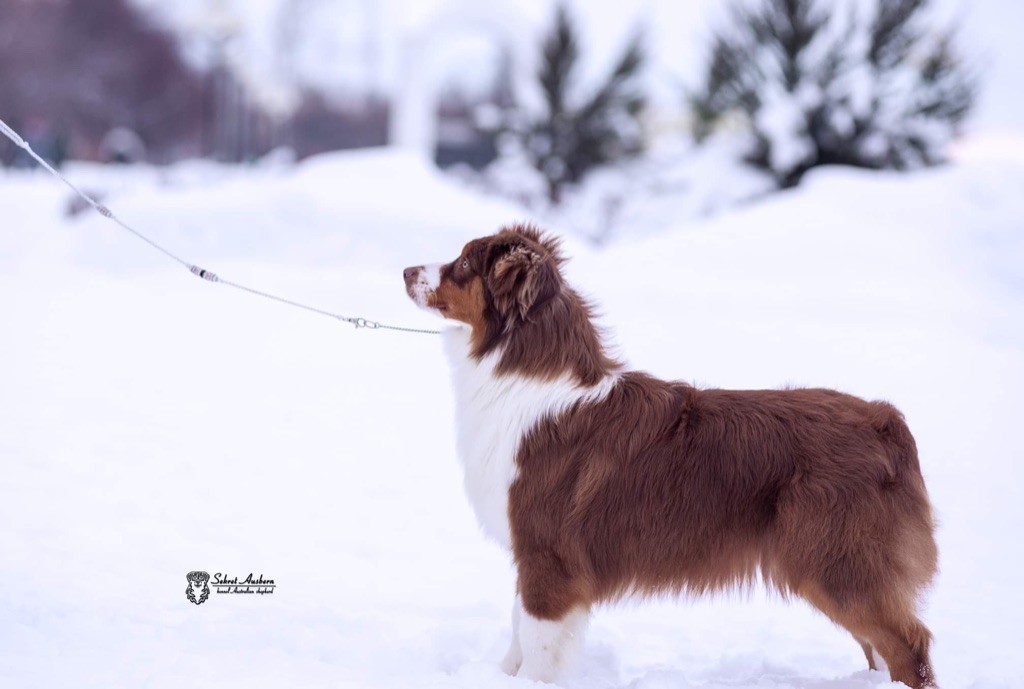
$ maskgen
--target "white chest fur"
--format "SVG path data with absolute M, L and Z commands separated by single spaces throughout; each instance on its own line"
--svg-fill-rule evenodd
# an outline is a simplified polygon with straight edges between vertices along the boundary
M 486 535 L 508 549 L 512 548 L 508 517 L 508 491 L 516 476 L 516 457 L 522 437 L 542 418 L 559 413 L 577 401 L 592 401 L 604 397 L 618 379 L 613 375 L 597 386 L 583 387 L 567 377 L 553 381 L 538 381 L 513 375 L 497 376 L 494 369 L 499 357 L 493 353 L 476 363 L 470 356 L 469 330 L 462 328 L 452 328 L 443 333 L 444 345 L 452 370 L 457 426 L 457 451 L 464 468 L 467 496 Z

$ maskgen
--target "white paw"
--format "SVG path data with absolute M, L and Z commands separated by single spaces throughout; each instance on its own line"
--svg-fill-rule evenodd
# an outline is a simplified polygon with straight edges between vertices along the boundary
M 501 662 L 500 667 L 505 674 L 511 676 L 516 676 L 522 664 L 522 657 L 520 653 L 510 649 L 509 651 Z
M 557 666 L 547 662 L 541 662 L 539 663 L 524 663 L 520 668 L 516 676 L 520 678 L 538 682 L 553 684 L 559 677 L 560 672 Z
M 548 683 L 555 683 L 572 664 L 579 653 L 589 612 L 581 607 L 569 612 L 562 620 L 544 620 L 538 619 L 523 611 L 520 627 L 520 643 L 523 661 L 516 676 L 523 678 Z

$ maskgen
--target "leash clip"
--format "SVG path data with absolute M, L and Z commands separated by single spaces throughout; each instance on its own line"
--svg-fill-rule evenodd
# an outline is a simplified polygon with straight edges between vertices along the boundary
M 212 282 L 219 282 L 219 277 L 211 271 L 206 270 L 196 265 L 191 265 L 189 268 L 191 273 L 205 280 Z

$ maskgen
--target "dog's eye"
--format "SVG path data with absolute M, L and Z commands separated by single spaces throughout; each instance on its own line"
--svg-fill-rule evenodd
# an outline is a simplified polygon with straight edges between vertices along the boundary
M 470 266 L 470 262 L 469 262 L 468 258 L 463 258 L 460 263 L 459 265 L 462 270 L 468 270 Z

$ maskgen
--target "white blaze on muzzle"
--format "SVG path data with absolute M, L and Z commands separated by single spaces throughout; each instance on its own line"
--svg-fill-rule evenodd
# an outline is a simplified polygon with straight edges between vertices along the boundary
M 436 291 L 440 283 L 440 270 L 444 264 L 438 263 L 422 266 L 419 270 L 415 280 L 409 287 L 409 295 L 418 306 L 434 313 L 440 313 L 437 309 L 429 305 L 428 300 Z

